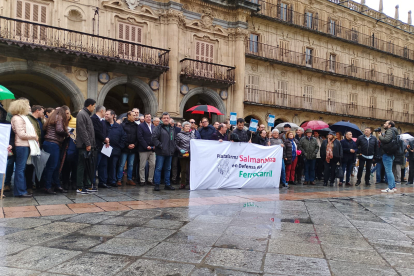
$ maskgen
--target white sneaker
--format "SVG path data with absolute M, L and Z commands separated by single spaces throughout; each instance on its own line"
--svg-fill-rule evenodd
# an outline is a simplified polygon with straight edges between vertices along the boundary
M 394 191 L 392 192 L 397 192 L 397 189 L 395 188 L 391 189 Z
M 384 190 L 381 190 L 381 192 L 386 193 L 393 193 L 394 191 L 394 189 L 390 189 L 388 188 Z
M 395 182 L 395 184 L 400 185 L 402 183 L 400 182 Z

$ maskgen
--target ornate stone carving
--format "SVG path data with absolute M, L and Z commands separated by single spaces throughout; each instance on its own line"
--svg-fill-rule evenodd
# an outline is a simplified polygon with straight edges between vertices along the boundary
M 167 10 L 161 15 L 165 17 L 166 17 L 169 22 L 172 23 L 185 24 L 185 19 L 184 15 L 180 12 L 176 10 L 170 9 L 168 10 Z
M 331 80 L 330 83 L 331 86 L 335 86 L 336 85 L 336 81 L 335 80 Z
M 249 33 L 249 31 L 245 29 L 239 28 L 231 28 L 233 29 L 228 29 L 229 34 L 230 34 L 239 39 L 243 39 L 243 40 L 247 38 Z
M 281 71 L 281 75 L 282 77 L 286 77 L 287 74 L 286 71 Z
M 135 9 L 139 4 L 139 0 L 125 0 L 126 4 L 128 5 L 129 9 L 134 10 L 135 10 Z
M 88 74 L 86 70 L 84 69 L 77 69 L 75 72 L 75 78 L 80 81 L 86 81 L 88 78 Z
M 312 76 L 307 76 L 307 80 L 308 82 L 312 82 Z
M 356 90 L 357 89 L 357 85 L 355 84 L 353 84 L 352 87 L 353 90 Z
M 251 66 L 251 70 L 255 72 L 259 71 L 258 70 L 258 65 L 256 64 L 252 64 Z

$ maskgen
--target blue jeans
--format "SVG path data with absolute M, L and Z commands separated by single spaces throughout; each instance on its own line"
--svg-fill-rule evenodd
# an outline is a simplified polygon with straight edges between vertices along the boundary
M 107 184 L 108 176 L 108 162 L 109 158 L 105 155 L 101 153 L 98 153 L 97 158 L 96 167 L 98 171 L 98 174 L 99 184 Z M 96 184 L 96 180 L 94 180 L 94 184 Z M 96 176 L 96 172 L 95 170 L 95 174 Z
M 117 156 L 111 155 L 108 159 L 107 157 L 108 163 L 108 183 L 106 184 L 115 184 L 117 180 L 116 177 L 117 167 L 117 163 L 119 159 L 120 156 L 116 155 Z
M 282 164 L 281 175 L 281 180 L 280 180 L 283 185 L 284 185 L 288 184 L 286 182 L 286 178 L 285 167 L 284 160 L 282 160 Z
M 125 165 L 125 162 L 127 162 L 127 180 L 132 180 L 133 166 L 134 165 L 135 153 L 122 153 L 120 159 L 117 176 L 117 180 L 120 181 L 121 181 L 123 174 L 123 169 Z
M 27 192 L 27 191 L 25 175 L 26 163 L 30 152 L 30 148 L 29 147 L 25 147 L 17 146 L 16 148 L 15 146 L 16 159 L 15 161 L 16 165 L 15 169 L 14 186 L 14 196 L 20 196 L 28 193 Z
M 157 155 L 156 157 L 156 161 L 154 177 L 154 183 L 155 185 L 159 185 L 161 180 L 161 172 L 163 169 L 164 173 L 164 181 L 166 186 L 170 186 L 170 178 L 171 168 L 172 156 L 165 156 Z
M 345 170 L 346 172 L 346 183 L 349 183 L 350 181 L 350 177 L 355 163 L 354 160 L 350 159 L 345 162 L 342 162 L 342 169 L 345 174 Z M 343 182 L 344 178 L 343 175 L 340 179 L 340 182 Z
M 305 181 L 310 182 L 308 181 L 313 182 L 315 179 L 315 169 L 316 159 L 310 159 L 312 160 L 306 159 L 304 169 L 305 177 Z
M 43 172 L 42 177 L 45 184 L 46 189 L 50 189 L 52 185 L 52 179 L 54 184 L 58 187 L 60 187 L 59 174 L 59 166 L 60 148 L 58 144 L 52 142 L 46 141 L 43 144 L 43 150 L 48 153 L 50 154 L 48 161 L 47 160 L 46 166 Z
M 11 155 L 13 156 L 8 157 L 7 162 L 6 172 L 5 181 L 4 185 L 7 186 L 11 186 L 11 181 L 14 170 L 15 160 L 15 155 Z
M 388 184 L 388 188 L 391 189 L 395 188 L 395 180 L 394 175 L 392 171 L 392 168 L 394 157 L 395 156 L 391 155 L 383 154 L 382 159 L 385 170 L 385 173 L 387 177 Z

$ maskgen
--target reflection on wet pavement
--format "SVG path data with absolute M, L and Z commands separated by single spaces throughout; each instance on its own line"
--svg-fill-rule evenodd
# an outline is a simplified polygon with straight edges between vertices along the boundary
M 0 275 L 122 275 L 191 276 L 316 275 L 414 275 L 414 189 L 410 187 L 398 187 L 399 192 L 391 195 L 378 193 L 381 186 L 372 187 L 328 188 L 318 185 L 313 187 L 300 186 L 289 189 L 199 191 L 195 192 L 181 191 L 155 193 L 147 188 L 131 188 L 107 189 L 93 195 L 81 196 L 74 194 L 51 196 L 37 195 L 31 200 L 8 198 L 3 202 L 2 214 L 5 218 L 0 218 Z

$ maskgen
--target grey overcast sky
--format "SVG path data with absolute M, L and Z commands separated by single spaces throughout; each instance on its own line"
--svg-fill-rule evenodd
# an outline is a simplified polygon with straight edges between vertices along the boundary
M 383 12 L 389 16 L 393 17 L 394 19 L 395 11 L 395 6 L 399 4 L 399 19 L 404 22 L 407 22 L 408 16 L 408 11 L 411 10 L 412 12 L 412 17 L 414 21 L 414 0 L 383 0 Z M 373 9 L 378 10 L 379 8 L 379 0 L 366 0 L 366 5 Z M 360 0 L 359 0 L 355 0 L 353 1 L 360 2 Z

